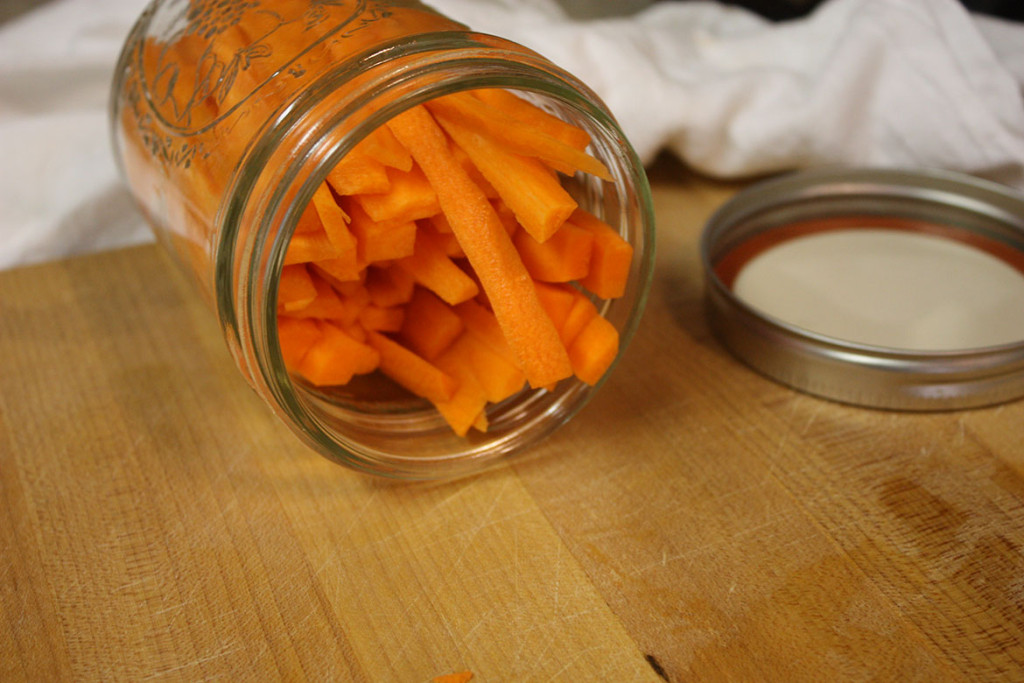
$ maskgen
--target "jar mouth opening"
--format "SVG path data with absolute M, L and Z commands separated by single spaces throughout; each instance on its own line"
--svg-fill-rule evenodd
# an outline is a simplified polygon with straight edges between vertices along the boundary
M 348 389 L 328 390 L 315 388 L 286 371 L 277 334 L 277 289 L 286 249 L 303 210 L 332 167 L 368 134 L 402 111 L 445 94 L 484 87 L 509 89 L 588 131 L 592 138 L 591 153 L 606 163 L 615 178 L 613 183 L 580 174 L 562 180 L 575 199 L 614 226 L 636 247 L 627 293 L 619 299 L 596 302 L 601 313 L 620 331 L 620 355 L 635 331 L 646 300 L 653 268 L 653 210 L 644 169 L 611 116 L 596 104 L 598 98 L 570 76 L 523 55 L 522 48 L 493 37 L 476 34 L 444 34 L 431 38 L 417 37 L 413 47 L 400 42 L 355 59 L 361 74 L 369 76 L 356 96 L 331 103 L 332 84 L 351 77 L 353 65 L 342 65 L 308 93 L 309 101 L 293 105 L 283 112 L 275 149 L 269 150 L 251 192 L 241 194 L 246 204 L 236 209 L 236 221 L 258 216 L 251 254 L 236 284 L 236 305 L 243 304 L 237 330 L 259 349 L 257 366 L 248 368 L 260 392 L 270 393 L 275 411 L 315 450 L 352 468 L 379 475 L 408 479 L 432 479 L 467 473 L 546 436 L 578 412 L 603 380 L 593 387 L 571 377 L 548 389 L 526 389 L 488 409 L 489 431 L 456 436 L 429 402 L 389 390 L 386 380 L 371 388 L 380 393 L 373 401 Z M 398 70 L 391 66 L 375 80 L 375 71 L 394 59 L 397 50 L 405 61 Z M 261 183 L 274 188 L 270 202 L 255 202 Z M 288 152 L 286 165 L 274 167 L 275 153 Z M 507 58 L 514 47 L 515 63 Z M 452 40 L 463 46 L 453 51 Z

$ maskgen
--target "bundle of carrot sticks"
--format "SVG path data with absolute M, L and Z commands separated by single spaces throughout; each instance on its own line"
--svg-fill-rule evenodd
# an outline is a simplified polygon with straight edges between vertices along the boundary
M 287 368 L 317 387 L 345 385 L 358 375 L 380 372 L 411 393 L 431 401 L 457 435 L 487 428 L 487 408 L 527 388 L 549 388 L 570 376 L 594 385 L 606 372 L 620 349 L 618 330 L 600 314 L 594 301 L 624 295 L 633 257 L 633 247 L 605 222 L 581 208 L 560 183 L 560 174 L 586 173 L 609 181 L 609 169 L 585 151 L 591 141 L 588 133 L 507 90 L 483 89 L 444 95 L 401 113 L 360 141 L 327 175 L 300 218 L 288 246 L 278 292 L 278 339 Z

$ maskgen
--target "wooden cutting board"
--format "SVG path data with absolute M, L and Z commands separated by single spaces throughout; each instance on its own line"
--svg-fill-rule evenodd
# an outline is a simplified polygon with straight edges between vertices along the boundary
M 736 189 L 695 179 L 663 162 L 653 170 L 660 250 L 648 312 L 616 375 L 580 415 L 540 447 L 487 473 L 449 483 L 397 484 L 366 478 L 310 453 L 271 415 L 234 370 L 213 317 L 155 247 L 144 246 L 0 273 L 0 680 L 232 680 L 427 681 L 440 674 L 471 670 L 475 681 L 1024 680 L 1024 403 L 945 414 L 900 414 L 840 406 L 791 391 L 745 369 L 712 340 L 704 321 L 697 239 L 705 218 Z

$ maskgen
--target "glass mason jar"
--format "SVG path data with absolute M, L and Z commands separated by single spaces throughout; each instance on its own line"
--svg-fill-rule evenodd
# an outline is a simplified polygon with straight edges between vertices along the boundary
M 619 330 L 620 354 L 637 326 L 649 286 L 653 257 L 653 213 L 644 169 L 608 110 L 584 84 L 524 46 L 472 31 L 413 0 L 154 0 L 129 34 L 116 70 L 111 103 L 111 124 L 116 157 L 126 182 L 159 241 L 192 278 L 219 317 L 227 343 L 242 374 L 279 417 L 311 447 L 331 459 L 361 471 L 395 478 L 430 479 L 462 475 L 537 442 L 576 414 L 597 387 L 572 378 L 541 389 L 525 389 L 487 410 L 488 431 L 461 437 L 446 428 L 436 409 L 424 400 L 396 392 L 324 391 L 301 381 L 286 369 L 276 331 L 278 286 L 288 244 L 302 212 L 331 168 L 363 138 L 400 112 L 437 97 L 471 89 L 507 88 L 591 134 L 590 154 L 608 166 L 611 181 L 577 173 L 562 182 L 579 205 L 613 226 L 635 248 L 625 295 L 596 302 L 601 314 Z

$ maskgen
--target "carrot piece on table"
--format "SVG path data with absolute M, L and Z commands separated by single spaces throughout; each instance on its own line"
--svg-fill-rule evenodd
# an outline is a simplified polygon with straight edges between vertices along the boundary
M 278 339 L 282 354 L 286 367 L 292 370 L 296 369 L 310 348 L 321 338 L 323 333 L 315 320 L 279 316 L 277 321 Z
M 608 299 L 621 297 L 625 292 L 633 256 L 633 247 L 611 226 L 585 210 L 577 209 L 570 218 L 568 223 L 590 231 L 594 238 L 589 274 L 579 279 L 580 284 L 599 297 Z
M 434 360 L 463 333 L 464 325 L 459 315 L 447 304 L 430 291 L 418 286 L 406 307 L 406 317 L 401 329 L 401 339 L 411 350 L 428 360 Z
M 553 115 L 514 93 L 500 88 L 487 88 L 471 91 L 472 94 L 491 106 L 498 108 L 515 118 L 571 146 L 582 151 L 591 143 L 591 137 L 586 131 Z
M 365 193 L 383 193 L 389 191 L 390 183 L 385 165 L 376 159 L 360 152 L 358 148 L 352 150 L 341 159 L 328 173 L 327 182 L 334 191 L 340 195 L 349 195 Z
M 339 326 L 329 323 L 320 323 L 323 336 L 308 349 L 298 366 L 298 373 L 316 386 L 329 386 L 347 384 L 355 374 L 366 374 L 376 369 L 380 359 L 380 354 L 376 349 L 354 339 Z
M 294 264 L 283 267 L 279 278 L 278 291 L 278 306 L 285 312 L 304 308 L 316 298 L 317 291 L 312 279 L 304 264 Z
M 436 115 L 437 120 L 495 189 L 499 196 L 511 210 L 523 228 L 539 241 L 544 242 L 556 231 L 573 212 L 578 205 L 544 164 L 535 159 L 506 151 L 501 145 L 450 118 L 443 112 Z
M 477 378 L 470 368 L 466 366 L 458 355 L 446 351 L 437 358 L 435 362 L 438 367 L 455 379 L 459 386 L 448 401 L 435 402 L 435 406 L 455 433 L 460 436 L 465 436 L 471 427 L 481 427 L 480 419 L 483 415 L 482 427 L 486 429 L 485 409 L 488 401 L 487 395 Z
M 534 279 L 546 282 L 568 282 L 584 278 L 589 273 L 594 237 L 589 231 L 567 223 L 546 241 L 540 242 L 524 230 L 515 235 L 514 242 L 528 271 Z
M 422 169 L 437 193 L 440 204 L 486 292 L 504 334 L 519 360 L 530 384 L 536 387 L 548 386 L 572 374 L 572 367 L 558 333 L 539 301 L 531 279 L 502 223 L 480 188 L 474 184 L 452 155 L 443 131 L 423 106 L 416 106 L 389 120 L 388 124 Z
M 395 169 L 388 169 L 387 173 L 391 183 L 388 193 L 359 195 L 355 198 L 370 217 L 376 221 L 413 221 L 430 217 L 440 211 L 435 191 L 421 170 L 414 166 L 408 173 Z
M 397 266 L 409 272 L 417 283 L 433 291 L 448 304 L 454 305 L 472 298 L 478 294 L 479 289 L 476 283 L 470 276 L 451 260 L 429 231 L 419 231 L 416 238 L 415 251 L 413 255 L 395 262 Z
M 376 221 L 369 216 L 358 201 L 348 201 L 346 204 L 351 220 L 349 227 L 358 242 L 358 258 L 361 263 L 370 263 L 402 258 L 413 255 L 416 237 L 416 223 L 411 221 Z
M 377 332 L 368 331 L 367 338 L 370 345 L 377 350 L 380 356 L 379 368 L 384 374 L 414 394 L 435 403 L 451 400 L 457 388 L 456 380 L 429 362 L 395 341 Z
M 369 267 L 366 272 L 365 286 L 371 301 L 374 305 L 382 307 L 392 307 L 407 303 L 412 297 L 415 287 L 415 281 L 410 273 L 396 266 L 388 267 Z
M 605 180 L 612 180 L 611 174 L 605 165 L 597 159 L 547 134 L 531 128 L 500 109 L 489 105 L 465 91 L 437 98 L 425 104 L 431 110 L 486 134 L 516 153 L 539 158 L 560 171 L 565 172 L 581 171 Z M 405 142 L 399 134 L 400 141 Z
M 594 316 L 583 328 L 569 347 L 569 355 L 573 365 L 575 375 L 586 384 L 595 385 L 608 369 L 618 354 L 619 342 L 618 330 L 603 316 Z

